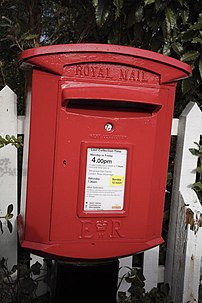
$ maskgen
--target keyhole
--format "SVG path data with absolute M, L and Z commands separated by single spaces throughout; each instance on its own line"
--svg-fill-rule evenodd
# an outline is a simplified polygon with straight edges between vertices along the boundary
M 112 131 L 113 127 L 114 126 L 110 123 L 106 123 L 105 126 L 105 130 L 109 132 Z

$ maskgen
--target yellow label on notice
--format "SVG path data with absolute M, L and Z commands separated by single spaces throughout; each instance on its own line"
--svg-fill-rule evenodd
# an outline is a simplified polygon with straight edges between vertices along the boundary
M 124 176 L 110 176 L 110 185 L 113 186 L 123 186 L 124 180 Z

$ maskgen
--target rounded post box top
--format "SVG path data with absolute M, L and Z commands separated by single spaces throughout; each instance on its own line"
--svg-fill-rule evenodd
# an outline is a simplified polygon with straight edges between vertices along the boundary
M 173 82 L 191 76 L 192 70 L 189 65 L 178 60 L 155 52 L 132 47 L 109 44 L 81 43 L 83 44 L 67 44 L 44 46 L 28 49 L 22 52 L 19 58 L 19 64 L 22 68 L 28 64 L 59 75 L 63 75 L 63 70 L 64 66 L 81 63 L 93 63 L 99 62 L 113 64 L 123 64 L 123 65 L 136 67 L 160 76 L 160 84 Z

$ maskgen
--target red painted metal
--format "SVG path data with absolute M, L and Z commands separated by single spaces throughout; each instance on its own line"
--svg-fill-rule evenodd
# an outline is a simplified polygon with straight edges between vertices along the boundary
M 71 44 L 36 48 L 22 52 L 19 63 L 21 67 L 32 67 L 32 85 L 29 154 L 26 205 L 25 215 L 19 215 L 20 242 L 23 247 L 42 254 L 48 254 L 60 257 L 82 259 L 103 259 L 129 255 L 153 247 L 163 242 L 161 235 L 171 127 L 176 84 L 177 80 L 191 75 L 191 67 L 177 60 L 145 50 L 113 45 L 85 44 Z M 109 190 L 101 183 L 109 177 Z M 100 162 L 90 167 L 90 160 Z M 90 149 L 94 149 L 95 157 L 91 158 Z M 114 175 L 115 171 L 123 171 L 121 176 Z M 107 124 L 113 127 L 109 130 L 105 129 Z M 123 201 L 118 204 L 110 199 Z M 89 194 L 92 188 L 87 182 L 92 182 L 93 189 Z M 102 208 L 105 200 L 107 207 Z M 103 201 L 97 201 L 101 196 Z

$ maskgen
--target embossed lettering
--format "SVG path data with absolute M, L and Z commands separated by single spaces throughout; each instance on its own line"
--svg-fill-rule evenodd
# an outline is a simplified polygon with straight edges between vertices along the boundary
M 123 82 L 128 82 L 128 84 L 133 85 L 134 82 L 139 83 L 158 83 L 160 78 L 156 75 L 151 73 L 134 67 L 126 66 L 115 65 L 107 63 L 106 64 L 98 63 L 94 63 L 90 64 L 84 63 L 86 64 L 76 64 L 72 66 L 65 67 L 65 74 L 70 77 L 74 77 L 94 79 L 99 79 L 99 81 L 116 81 Z
M 113 77 L 110 75 L 110 68 L 107 67 L 106 70 L 106 78 L 109 79 Z
M 107 229 L 108 223 L 108 221 L 101 219 L 102 220 L 97 220 L 96 223 L 96 230 L 98 234 L 99 239 L 100 238 L 103 238 L 105 233 Z
M 134 71 L 132 71 L 130 75 L 129 80 L 131 80 L 135 81 L 136 80 L 136 76 Z
M 113 77 L 110 74 L 110 68 L 108 67 L 100 67 L 87 65 L 76 65 L 75 76 L 86 77 L 99 78 L 106 79 L 110 79 Z
M 142 77 L 141 81 L 144 82 L 148 82 L 147 78 L 146 80 L 145 78 L 145 74 L 142 70 L 141 75 L 142 73 Z
M 90 239 L 95 238 L 93 239 L 114 238 L 124 238 L 125 236 L 121 231 L 121 221 L 119 220 L 112 220 L 100 218 L 101 219 L 93 220 L 81 220 L 81 233 L 79 237 L 79 238 L 84 239 Z
M 114 238 L 118 236 L 118 237 L 123 238 L 126 236 L 122 234 L 120 230 L 121 228 L 121 222 L 117 220 L 112 220 L 112 228 L 110 236 L 112 238 Z
M 120 75 L 119 79 L 122 80 L 128 80 L 127 76 L 128 78 L 128 70 L 127 69 L 123 71 L 124 70 L 120 69 Z
M 97 67 L 95 66 L 91 66 L 92 76 L 93 77 L 95 78 L 96 77 L 96 73 Z
M 79 76 L 83 76 L 82 71 L 82 66 L 80 65 L 76 65 L 76 70 L 75 75 Z
M 145 75 L 144 71 L 134 70 L 130 71 L 127 69 L 120 69 L 120 74 L 119 78 L 120 80 L 129 81 L 135 81 L 148 82 L 148 81 L 145 77 Z
M 101 138 L 101 134 L 90 134 L 90 137 L 94 139 L 100 139 Z
M 71 77 L 76 77 L 85 79 L 99 79 L 99 81 L 111 81 L 126 82 L 132 86 L 134 82 L 139 83 L 154 83 L 159 84 L 159 79 L 158 75 L 156 75 L 147 71 L 139 69 L 135 67 L 117 65 L 108 63 L 85 63 L 81 64 L 77 64 L 64 67 L 64 75 Z
M 84 67 L 84 74 L 85 76 L 89 76 L 90 70 L 89 66 L 87 65 L 85 66 Z
M 102 68 L 100 68 L 97 76 L 99 79 L 99 77 L 104 78 L 104 73 Z
M 80 238 L 82 238 L 89 239 L 93 237 L 93 233 L 92 229 L 93 225 L 92 221 L 88 220 L 82 220 L 81 223 L 82 224 L 81 229 L 81 233 Z

